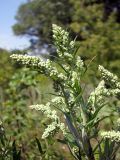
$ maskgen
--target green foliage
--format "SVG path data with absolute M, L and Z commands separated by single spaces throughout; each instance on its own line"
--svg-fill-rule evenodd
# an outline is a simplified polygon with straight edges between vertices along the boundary
M 8 85 L 7 94 L 7 98 L 2 107 L 2 115 L 1 113 L 2 120 L 4 123 L 6 129 L 7 127 L 7 133 L 6 131 L 7 136 L 11 136 L 13 140 L 14 139 L 17 140 L 20 148 L 21 148 L 21 157 L 27 159 L 27 158 L 31 159 L 37 157 L 36 155 L 37 147 L 34 149 L 33 144 L 35 145 L 35 136 L 38 136 L 39 129 L 34 132 L 34 130 L 31 130 L 31 128 L 39 126 L 39 123 L 35 120 L 36 115 L 31 113 L 32 112 L 27 112 L 28 108 L 26 107 L 34 102 L 32 101 L 38 101 L 39 95 L 38 89 L 36 88 L 37 82 L 36 78 L 37 74 L 37 72 L 33 71 L 29 71 L 31 70 L 24 68 L 22 68 L 18 70 L 17 71 L 12 77 Z M 33 152 L 30 154 L 31 150 Z
M 6 83 L 7 83 L 9 79 L 12 75 L 14 71 L 12 64 L 11 64 L 9 56 L 10 56 L 10 52 L 4 49 L 0 49 L 0 69 L 1 67 L 0 72 L 0 85 L 4 85 L 6 81 Z
M 70 25 L 73 31 L 80 34 L 82 38 L 82 40 L 80 44 L 79 52 L 83 58 L 84 59 L 90 59 L 96 56 L 95 61 L 97 67 L 97 64 L 101 64 L 108 68 L 109 68 L 116 73 L 118 73 L 119 68 L 120 69 L 118 64 L 120 59 L 119 49 L 120 44 L 119 43 L 120 28 L 120 24 L 116 22 L 116 18 L 115 20 L 116 15 L 115 13 L 111 14 L 111 15 L 107 21 L 103 21 L 103 9 L 104 9 L 102 4 L 89 5 L 87 6 L 83 4 L 82 7 L 78 7 L 80 6 L 82 2 L 81 2 L 78 0 L 74 5 L 74 1 L 73 0 L 74 7 L 76 11 L 73 15 L 73 20 L 71 24 Z M 94 66 L 93 66 L 94 68 L 96 67 Z M 77 32 L 76 30 L 77 27 Z
M 40 102 L 44 103 L 47 99 L 51 97 L 50 95 L 46 94 L 46 90 L 49 90 L 49 92 L 53 92 L 52 87 L 52 85 L 49 79 L 47 79 L 43 76 L 39 76 L 37 71 L 31 71 L 27 68 L 20 67 L 21 65 L 14 64 L 16 65 L 14 66 L 19 66 L 20 68 L 16 70 L 16 71 L 10 79 L 8 86 L 4 91 L 5 98 L 1 103 L 0 110 L 1 108 L 0 117 L 6 129 L 5 136 L 1 136 L 1 140 L 0 144 L 1 148 L 1 157 L 5 158 L 1 160 L 7 160 L 7 156 L 9 160 L 10 159 L 14 159 L 19 160 L 18 156 L 21 159 L 31 159 L 31 160 L 35 159 L 36 160 L 41 158 L 42 159 L 46 160 L 50 159 L 54 160 L 58 159 L 62 159 L 61 152 L 55 151 L 54 147 L 60 148 L 59 147 L 59 146 L 55 144 L 55 140 L 46 140 L 48 141 L 41 140 L 42 149 L 44 150 L 44 154 L 43 155 L 39 154 L 39 149 L 37 148 L 37 144 L 35 140 L 36 136 L 37 137 L 39 138 L 42 133 L 42 131 L 48 123 L 48 121 L 46 118 L 42 119 L 43 115 L 37 115 L 37 113 L 28 112 L 28 106 L 36 102 L 36 103 Z M 20 152 L 16 152 L 16 146 L 18 151 L 20 150 Z M 5 145 L 3 147 L 3 140 Z M 40 85 L 37 85 L 39 81 Z M 20 157 L 19 155 L 21 152 Z M 2 132 L 2 127 L 1 130 Z M 16 145 L 15 143 L 16 140 Z
M 19 145 L 18 145 L 21 149 L 21 157 L 24 158 L 30 158 L 34 155 L 34 151 L 33 150 L 33 155 L 27 156 L 27 155 L 30 151 L 31 147 L 31 143 L 34 143 L 34 140 L 29 140 L 30 138 L 31 137 L 35 134 L 31 129 L 32 126 L 36 126 L 33 123 L 33 117 L 36 116 L 29 112 L 28 114 L 27 112 L 27 108 L 26 106 L 31 103 L 33 99 L 36 100 L 36 95 L 38 95 L 38 94 L 35 88 L 36 84 L 36 80 L 31 80 L 38 74 L 35 72 L 29 72 L 29 70 L 24 68 L 17 70 L 10 80 L 9 85 L 8 83 L 8 88 L 6 91 L 6 100 L 2 103 L 1 110 L 1 117 L 5 127 L 7 129 L 6 132 L 6 136 L 8 136 L 17 141 Z M 32 100 L 28 101 L 28 99 L 30 96 Z M 26 141 L 27 143 L 29 141 L 29 142 L 26 146 Z M 36 132 L 36 137 L 37 135 L 37 130 Z M 35 121 L 36 125 L 38 124 Z
M 0 128 L 0 160 L 9 160 L 11 159 L 16 160 L 20 160 L 21 158 L 21 151 L 17 149 L 15 139 L 12 143 L 12 140 L 6 136 L 5 130 L 1 121 Z
M 83 160 L 81 159 L 92 160 L 116 160 L 117 158 L 118 149 L 120 149 L 120 131 L 119 118 L 117 124 L 113 123 L 110 129 L 112 131 L 102 131 L 102 124 L 106 118 L 110 118 L 110 114 L 106 112 L 102 114 L 103 108 L 109 107 L 111 105 L 114 107 L 113 104 L 115 98 L 117 102 L 119 102 L 120 88 L 120 83 L 118 77 L 107 70 L 103 67 L 99 65 L 98 69 L 100 73 L 101 80 L 97 87 L 90 93 L 89 92 L 87 97 L 85 92 L 86 87 L 83 81 L 84 76 L 87 72 L 88 67 L 80 57 L 77 52 L 75 41 L 71 41 L 69 37 L 69 33 L 64 30 L 60 27 L 56 25 L 53 25 L 53 36 L 54 42 L 58 56 L 55 58 L 54 64 L 52 61 L 48 59 L 45 61 L 40 58 L 32 56 L 24 55 L 12 55 L 11 58 L 20 63 L 28 67 L 37 71 L 41 74 L 43 74 L 48 77 L 52 80 L 56 82 L 58 86 L 58 92 L 54 95 L 55 97 L 45 104 L 36 104 L 29 107 L 36 110 L 40 111 L 49 119 L 49 123 L 46 127 L 41 139 L 48 139 L 52 137 L 57 137 L 58 133 L 61 133 L 63 138 L 58 141 L 65 143 L 73 157 L 77 160 Z M 120 116 L 120 112 L 114 108 L 112 108 L 112 112 L 114 111 L 116 114 L 116 118 Z M 43 152 L 41 148 L 40 142 L 37 140 L 38 145 L 40 153 Z M 58 69 L 55 64 L 55 62 L 59 67 Z

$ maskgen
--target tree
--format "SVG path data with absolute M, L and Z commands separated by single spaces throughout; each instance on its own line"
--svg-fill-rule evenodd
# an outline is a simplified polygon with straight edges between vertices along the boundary
M 71 13 L 72 15 L 71 7 L 71 3 L 70 5 L 69 1 L 63 0 L 59 1 L 55 0 L 48 0 L 50 1 L 44 0 L 46 1 L 40 0 L 35 0 L 31 1 L 26 2 L 28 3 L 23 4 L 19 7 L 18 12 L 16 18 L 17 22 L 13 27 L 13 29 L 16 35 L 25 35 L 30 36 L 31 46 L 33 48 L 40 48 L 41 44 L 43 49 L 46 45 L 50 45 L 51 35 L 51 24 L 54 23 L 58 23 L 62 24 L 67 25 L 71 22 Z
M 39 53 L 41 48 L 49 48 L 53 50 L 51 43 L 51 23 L 55 23 L 65 27 L 71 32 L 71 37 L 77 37 L 77 41 L 80 42 L 79 54 L 81 55 L 83 59 L 91 59 L 96 55 L 96 66 L 94 63 L 93 70 L 94 70 L 99 62 L 116 73 L 119 71 L 120 67 L 119 63 L 120 59 L 120 53 L 119 55 L 120 45 L 120 23 L 115 19 L 119 17 L 119 1 L 117 0 L 113 2 L 112 0 L 67 0 L 69 1 L 62 0 L 58 2 L 57 0 L 41 1 L 43 0 L 34 0 L 20 6 L 16 17 L 17 23 L 12 27 L 16 35 L 30 35 L 31 39 L 32 48 L 39 48 Z
M 77 0 L 75 4 L 73 0 L 73 2 L 75 11 L 73 17 L 72 22 L 70 25 L 73 31 L 80 34 L 82 38 L 82 40 L 80 43 L 80 47 L 79 51 L 84 59 L 90 59 L 95 56 L 96 56 L 96 64 L 101 63 L 99 64 L 104 64 L 106 67 L 111 69 L 115 72 L 117 73 L 118 72 L 120 68 L 119 67 L 120 56 L 119 52 L 120 48 L 120 24 L 116 22 L 116 13 L 111 13 L 106 21 L 103 20 L 104 7 L 104 3 L 87 4 L 87 6 L 84 2 L 82 5 L 81 1 Z M 94 67 L 95 69 L 95 64 Z

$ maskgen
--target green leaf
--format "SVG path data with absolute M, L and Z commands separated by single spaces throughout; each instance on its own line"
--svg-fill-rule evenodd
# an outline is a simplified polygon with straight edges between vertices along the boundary
M 67 113 L 63 113 L 65 114 L 66 122 L 68 127 L 76 142 L 78 146 L 78 147 L 82 148 L 81 147 L 83 148 L 82 144 L 80 138 L 81 140 L 81 138 L 78 132 L 72 123 L 70 117 Z
M 13 160 L 20 160 L 21 158 L 21 151 L 18 151 L 17 153 L 16 143 L 14 139 L 12 146 L 12 150 Z
M 40 153 L 41 155 L 45 153 L 43 151 L 42 148 L 41 143 L 39 141 L 37 137 L 36 139 L 37 145 Z

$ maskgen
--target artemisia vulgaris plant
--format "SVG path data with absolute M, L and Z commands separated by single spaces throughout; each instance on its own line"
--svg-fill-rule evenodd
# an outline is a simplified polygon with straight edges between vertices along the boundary
M 84 160 L 82 159 L 91 160 L 115 160 L 118 151 L 120 147 L 120 125 L 119 112 L 118 115 L 118 119 L 115 124 L 110 131 L 102 131 L 100 125 L 103 120 L 110 116 L 105 116 L 103 112 L 101 116 L 101 111 L 107 104 L 111 102 L 110 100 L 119 98 L 120 94 L 120 83 L 118 77 L 104 68 L 103 66 L 99 66 L 98 68 L 101 78 L 101 79 L 97 87 L 91 92 L 86 99 L 85 92 L 85 86 L 82 82 L 87 69 L 87 68 L 81 57 L 77 55 L 77 49 L 75 43 L 75 41 L 71 41 L 69 37 L 69 33 L 53 23 L 53 34 L 54 44 L 56 48 L 57 56 L 53 63 L 50 59 L 44 60 L 35 56 L 21 55 L 12 55 L 11 58 L 20 63 L 32 69 L 39 71 L 40 74 L 42 74 L 51 79 L 57 84 L 58 90 L 58 94 L 54 94 L 54 98 L 45 104 L 40 104 L 29 106 L 31 108 L 44 113 L 45 116 L 50 119 L 50 123 L 45 130 L 42 136 L 43 140 L 49 136 L 54 136 L 60 132 L 63 134 L 63 142 L 67 145 L 71 153 L 76 160 Z M 59 116 L 61 111 L 63 116 L 62 120 Z

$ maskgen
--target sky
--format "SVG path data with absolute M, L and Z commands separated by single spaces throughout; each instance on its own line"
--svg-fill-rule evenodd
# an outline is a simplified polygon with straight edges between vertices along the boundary
M 27 1 L 25 0 L 1 0 L 0 5 L 0 48 L 3 48 L 11 50 L 12 49 L 21 49 L 27 47 L 29 45 L 29 41 L 26 37 L 16 36 L 14 34 L 12 30 L 12 25 L 16 24 L 14 23 L 16 22 L 14 17 L 15 17 L 17 10 L 20 5 L 21 4 Z

